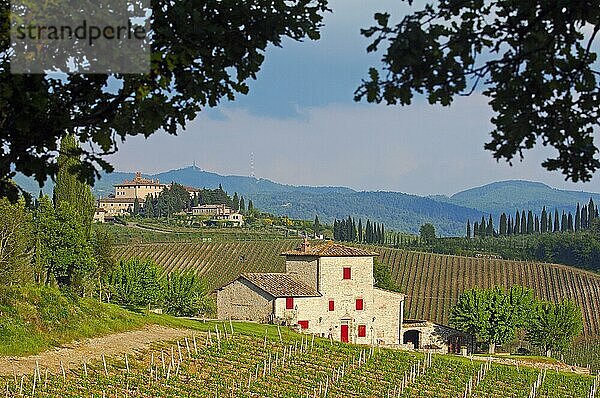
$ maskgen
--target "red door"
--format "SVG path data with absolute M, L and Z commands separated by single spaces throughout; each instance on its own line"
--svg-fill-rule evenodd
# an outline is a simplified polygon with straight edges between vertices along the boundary
M 349 340 L 349 325 L 345 324 L 347 325 L 341 325 L 341 341 L 344 342 L 348 342 Z

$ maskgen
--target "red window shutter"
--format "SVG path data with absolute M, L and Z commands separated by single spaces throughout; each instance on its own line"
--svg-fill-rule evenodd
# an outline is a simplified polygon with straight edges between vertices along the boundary
M 356 299 L 356 310 L 363 310 L 364 305 L 363 300 L 364 299 Z
M 298 321 L 299 326 L 300 324 L 301 329 L 308 329 L 309 325 L 309 321 L 307 320 L 301 320 L 303 321 Z
M 292 297 L 287 297 L 286 300 L 286 309 L 294 309 L 294 298 Z
M 329 311 L 334 311 L 335 307 L 334 300 L 329 300 Z
M 366 325 L 358 325 L 358 337 L 366 337 Z
M 343 270 L 343 279 L 351 279 L 351 268 L 349 267 L 344 267 Z

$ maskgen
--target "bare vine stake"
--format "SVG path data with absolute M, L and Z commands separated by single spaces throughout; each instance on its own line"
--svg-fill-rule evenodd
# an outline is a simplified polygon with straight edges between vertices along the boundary
M 177 341 L 177 345 L 179 357 L 179 361 L 180 363 L 183 359 L 182 353 L 179 341 Z
M 198 353 L 198 352 L 196 340 L 195 333 L 193 333 L 193 341 L 194 349 L 196 356 Z
M 47 387 L 48 377 L 48 368 L 46 368 L 45 371 L 44 388 L 45 391 Z
M 36 359 L 36 369 L 38 376 L 38 383 L 41 384 L 41 373 L 39 365 L 39 363 Z
M 23 396 L 23 389 L 24 377 L 26 376 L 22 375 L 20 385 L 19 395 Z
M 171 367 L 174 367 L 174 350 L 173 346 L 169 347 L 171 348 Z
M 85 361 L 85 357 L 82 356 L 83 365 L 84 371 L 84 373 L 86 377 L 88 376 L 86 360 Z
M 6 398 L 9 398 L 10 394 L 9 396 L 10 391 L 9 388 L 9 384 L 7 380 L 6 387 Z
M 35 394 L 36 385 L 37 379 L 37 370 L 34 371 L 33 379 L 32 396 L 32 398 Z
M 161 358 L 163 374 L 164 376 L 166 368 L 165 363 L 164 353 L 162 349 L 161 350 Z
M 129 364 L 128 357 L 127 353 L 125 353 L 125 356 L 126 370 L 128 374 L 130 372 L 129 368 Z
M 229 321 L 231 333 L 233 336 L 234 332 L 234 331 L 231 319 L 230 317 Z
M 188 359 L 191 358 L 191 352 L 188 339 L 186 336 L 184 339 L 186 344 L 186 348 L 188 356 Z
M 63 379 L 64 382 L 66 382 L 66 375 L 65 370 L 61 359 L 60 364 L 60 366 L 62 371 Z
M 106 363 L 105 356 L 106 355 L 102 354 L 103 367 L 104 367 L 105 376 L 108 377 L 107 365 Z

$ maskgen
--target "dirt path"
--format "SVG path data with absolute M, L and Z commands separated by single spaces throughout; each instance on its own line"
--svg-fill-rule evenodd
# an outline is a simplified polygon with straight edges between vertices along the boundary
M 548 363 L 530 360 L 509 358 L 491 357 L 473 357 L 474 359 L 483 360 L 490 360 L 493 362 L 506 365 L 517 366 L 524 366 L 536 368 L 542 370 L 544 369 L 549 370 L 556 370 L 564 372 L 571 372 L 579 374 L 590 375 L 590 369 L 586 368 L 573 366 L 560 362 L 556 362 Z
M 140 350 L 148 349 L 152 342 L 172 340 L 193 334 L 191 330 L 170 328 L 157 325 L 149 325 L 141 329 L 94 338 L 67 344 L 61 347 L 46 351 L 39 354 L 23 357 L 12 357 L 0 356 L 0 375 L 27 374 L 32 374 L 38 360 L 41 369 L 48 368 L 50 372 L 56 373 L 59 369 L 61 360 L 65 369 L 74 368 L 81 368 L 83 357 L 88 361 L 100 359 L 102 354 L 108 356 L 126 353 L 130 354 Z

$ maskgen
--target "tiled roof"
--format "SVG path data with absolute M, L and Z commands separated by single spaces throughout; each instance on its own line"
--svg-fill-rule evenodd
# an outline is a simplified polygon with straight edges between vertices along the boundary
M 361 248 L 342 245 L 333 242 L 333 241 L 329 241 L 323 244 L 311 245 L 305 242 L 295 249 L 284 252 L 281 255 L 288 256 L 306 256 L 329 257 L 345 257 L 378 256 L 378 254 Z
M 245 273 L 240 276 L 242 277 L 274 297 L 316 297 L 321 295 L 317 291 L 298 280 L 293 275 L 282 273 Z

